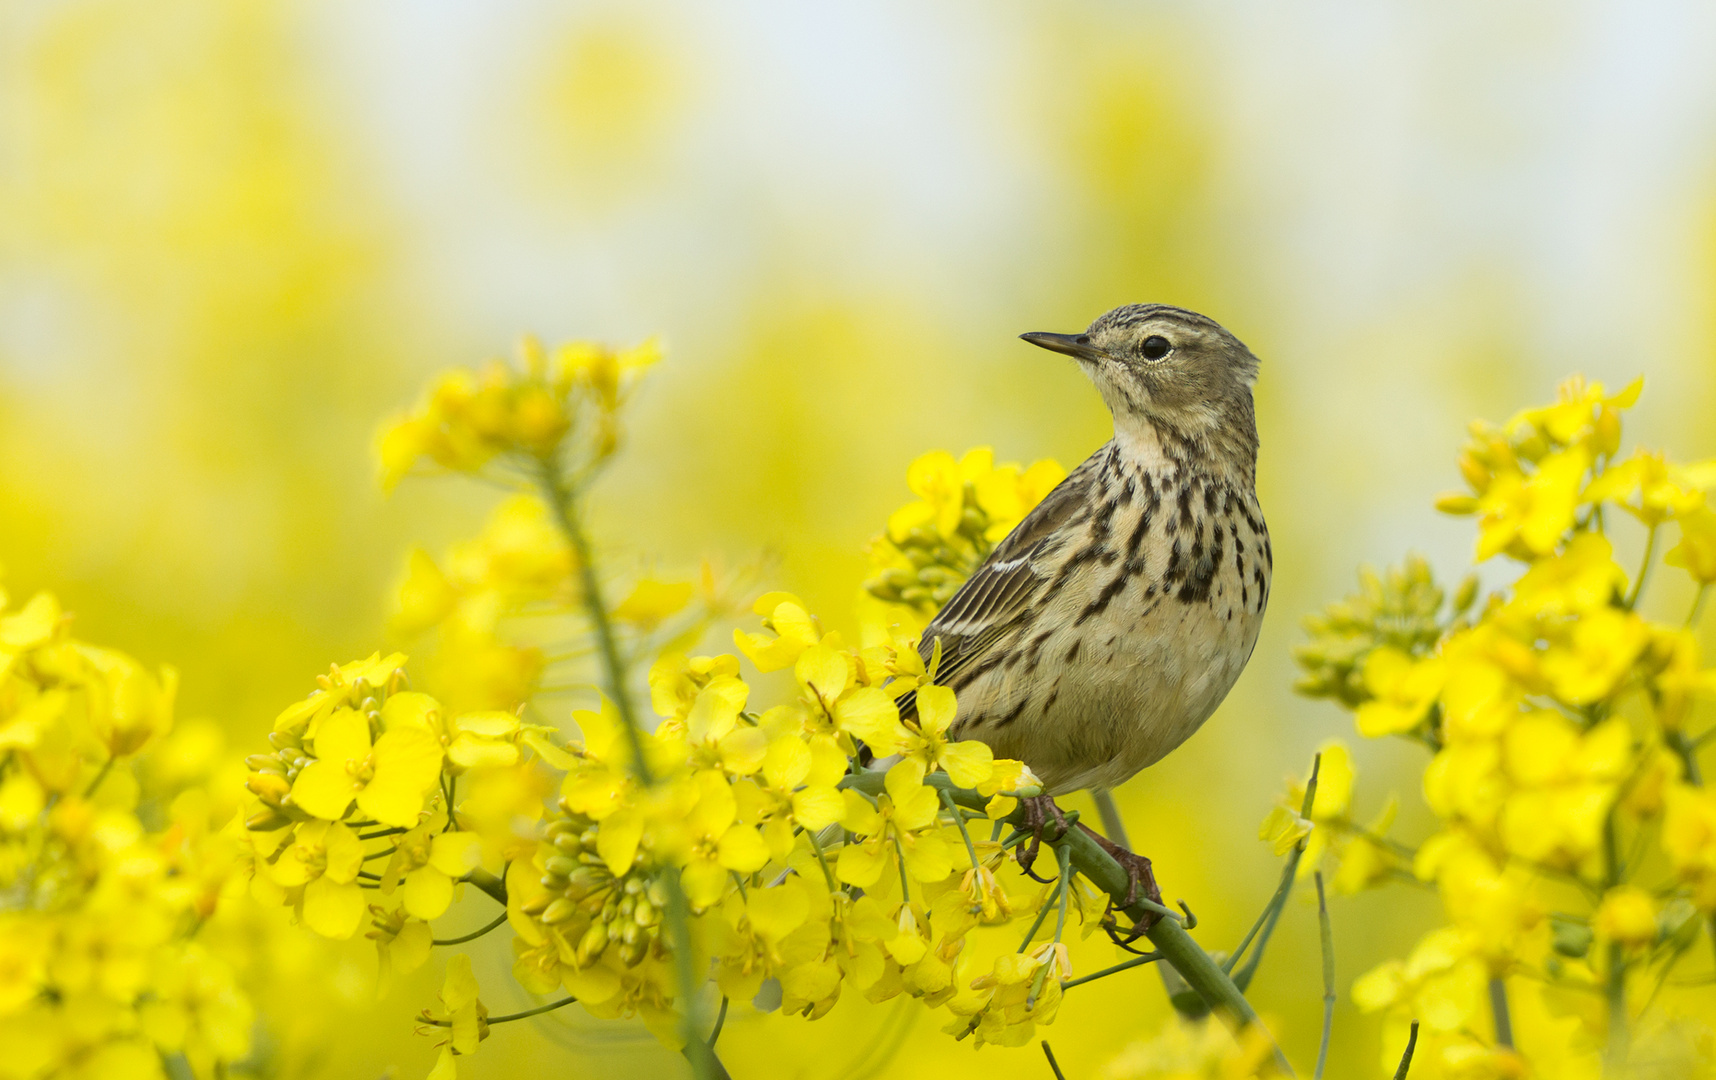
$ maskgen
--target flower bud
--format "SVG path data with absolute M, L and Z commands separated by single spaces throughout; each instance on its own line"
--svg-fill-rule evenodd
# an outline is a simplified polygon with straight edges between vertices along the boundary
M 246 826 L 247 830 L 265 832 L 283 828 L 292 823 L 291 819 L 277 810 L 264 810 L 247 819 Z
M 609 939 L 606 922 L 594 922 L 581 938 L 576 948 L 576 956 L 579 966 L 583 966 L 600 956 L 607 946 Z
M 276 773 L 253 773 L 246 781 L 246 788 L 269 806 L 279 807 L 292 786 L 283 775 Z
M 541 917 L 545 923 L 556 924 L 568 921 L 577 913 L 575 904 L 563 897 L 559 897 L 552 900 L 542 912 Z

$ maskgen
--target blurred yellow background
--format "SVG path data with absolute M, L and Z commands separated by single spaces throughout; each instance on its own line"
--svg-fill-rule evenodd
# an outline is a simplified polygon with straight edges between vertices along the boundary
M 385 500 L 374 483 L 372 432 L 434 370 L 509 351 L 519 333 L 629 341 L 660 332 L 672 351 L 638 402 L 632 448 L 602 493 L 609 556 L 678 566 L 779 555 L 769 578 L 840 620 L 866 570 L 861 547 L 906 496 L 904 466 L 922 450 L 992 444 L 1002 459 L 1076 461 L 1109 437 L 1108 417 L 1074 366 L 1013 339 L 1021 330 L 1073 330 L 1124 301 L 1172 301 L 1217 317 L 1260 354 L 1261 493 L 1275 540 L 1278 583 L 1256 658 L 1227 705 L 1193 743 L 1119 793 L 1134 839 L 1199 915 L 1206 945 L 1232 944 L 1267 898 L 1276 865 L 1255 832 L 1281 781 L 1347 721 L 1289 693 L 1297 617 L 1350 587 L 1354 567 L 1421 549 L 1451 578 L 1469 558 L 1469 526 L 1434 515 L 1465 421 L 1545 399 L 1562 374 L 1648 379 L 1631 438 L 1693 460 L 1716 453 L 1716 183 L 1716 16 L 1696 7 L 1329 3 L 1288 11 L 1199 4 L 501 4 L 12 0 L 0 9 L 0 553 L 13 593 L 52 586 L 78 616 L 79 634 L 182 669 L 181 717 L 212 716 L 248 745 L 319 670 L 384 645 L 391 593 L 410 543 L 439 548 L 476 527 L 492 493 L 453 484 L 409 484 Z M 1047 1076 L 1036 1047 L 971 1054 L 900 1001 L 873 1008 L 852 996 L 826 1021 L 735 1015 L 721 1043 L 735 1077 Z M 603 1026 L 570 1010 L 497 1031 L 463 1074 L 680 1075 L 685 1067 L 639 1028 Z M 342 1020 L 308 1068 L 317 1076 L 421 1075 L 433 1056 L 408 1019 L 433 993 L 434 969 L 374 1003 L 361 940 L 335 974 Z M 1049 1035 L 1069 1076 L 1088 1075 L 1169 1012 L 1148 968 L 1072 994 Z M 1301 1062 L 1313 1055 L 1318 1019 L 1315 919 L 1295 904 L 1253 995 Z M 1341 984 L 1407 945 L 1435 900 L 1398 890 L 1337 901 L 1334 920 Z M 1368 1075 L 1377 1059 L 1378 1026 L 1342 1001 L 1333 1074 Z M 1388 743 L 1359 747 L 1362 811 L 1421 762 Z M 495 1012 L 509 1011 L 504 943 L 477 958 Z M 1100 938 L 1074 951 L 1084 971 L 1112 962 Z

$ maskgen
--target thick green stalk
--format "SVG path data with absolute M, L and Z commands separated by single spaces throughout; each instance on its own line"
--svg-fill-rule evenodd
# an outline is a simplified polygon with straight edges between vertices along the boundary
M 1328 910 L 1322 873 L 1318 871 L 1314 875 L 1318 901 L 1319 925 L 1321 947 L 1324 1009 L 1320 1044 L 1314 1074 L 1315 1080 L 1321 1080 L 1326 1064 L 1332 1029 L 1333 1012 L 1336 1002 L 1334 956 L 1331 922 Z
M 569 490 L 557 460 L 546 459 L 541 462 L 541 485 L 556 521 L 572 550 L 582 588 L 583 604 L 597 642 L 608 695 L 619 714 L 631 745 L 635 774 L 645 787 L 655 782 L 645 751 L 642 730 L 633 706 L 626 671 L 596 569 L 591 544 L 581 524 L 576 492 Z M 702 1036 L 697 995 L 701 985 L 694 971 L 689 906 L 677 875 L 669 867 L 658 875 L 667 894 L 664 914 L 670 932 L 683 1011 L 682 1022 L 685 1052 L 697 1080 L 714 1080 L 727 1074 Z
M 1071 828 L 1057 838 L 1044 837 L 1042 843 L 1056 850 L 1067 849 L 1069 864 L 1097 888 L 1111 897 L 1117 910 L 1136 923 L 1154 915 L 1160 915 L 1145 935 L 1163 957 L 1236 1034 L 1254 1025 L 1263 1028 L 1254 1009 L 1217 962 L 1194 941 L 1184 929 L 1181 916 L 1143 899 L 1123 908 L 1131 884 L 1128 873 L 1083 829 Z M 955 803 L 976 810 L 984 810 L 989 800 L 971 789 L 956 788 L 945 772 L 927 775 L 924 782 L 947 792 Z M 877 771 L 846 776 L 840 785 L 875 795 L 883 790 L 884 773 Z M 1018 811 L 1007 820 L 1016 827 L 1023 823 L 1023 813 Z M 1291 1076 L 1291 1070 L 1277 1051 L 1282 1069 Z

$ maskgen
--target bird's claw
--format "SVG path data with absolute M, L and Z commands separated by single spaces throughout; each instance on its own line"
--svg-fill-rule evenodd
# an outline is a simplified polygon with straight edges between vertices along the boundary
M 1052 842 L 1062 837 L 1070 826 L 1068 818 L 1055 803 L 1051 796 L 1045 794 L 1019 798 L 1019 804 L 1024 814 L 1024 820 L 1019 827 L 1022 832 L 1028 833 L 1029 839 L 1017 852 L 1018 865 L 1026 875 L 1036 881 L 1047 884 L 1054 879 L 1039 878 L 1032 869 L 1039 852 L 1041 844 L 1052 820 L 1054 832 L 1046 837 Z
M 1153 927 L 1161 916 L 1156 912 L 1148 912 L 1128 928 L 1120 928 L 1116 916 L 1119 911 L 1131 908 L 1141 899 L 1147 899 L 1158 906 L 1162 905 L 1162 895 L 1154 876 L 1150 860 L 1114 843 L 1088 827 L 1081 826 L 1128 874 L 1128 888 L 1124 902 L 1117 904 L 1111 896 L 1101 924 L 1115 945 L 1132 952 L 1131 944 Z

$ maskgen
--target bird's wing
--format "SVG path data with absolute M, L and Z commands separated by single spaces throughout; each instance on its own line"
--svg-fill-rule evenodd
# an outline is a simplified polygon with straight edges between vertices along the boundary
M 1062 481 L 1012 530 L 929 623 L 920 639 L 919 652 L 927 665 L 939 639 L 942 652 L 935 679 L 941 684 L 958 688 L 961 674 L 982 658 L 1026 612 L 1050 582 L 1057 560 L 1045 566 L 1043 557 L 1059 547 L 1066 535 L 1062 530 L 1091 512 L 1099 462 L 1106 455 L 1099 450 Z M 916 695 L 905 695 L 898 702 L 903 715 L 911 714 Z

